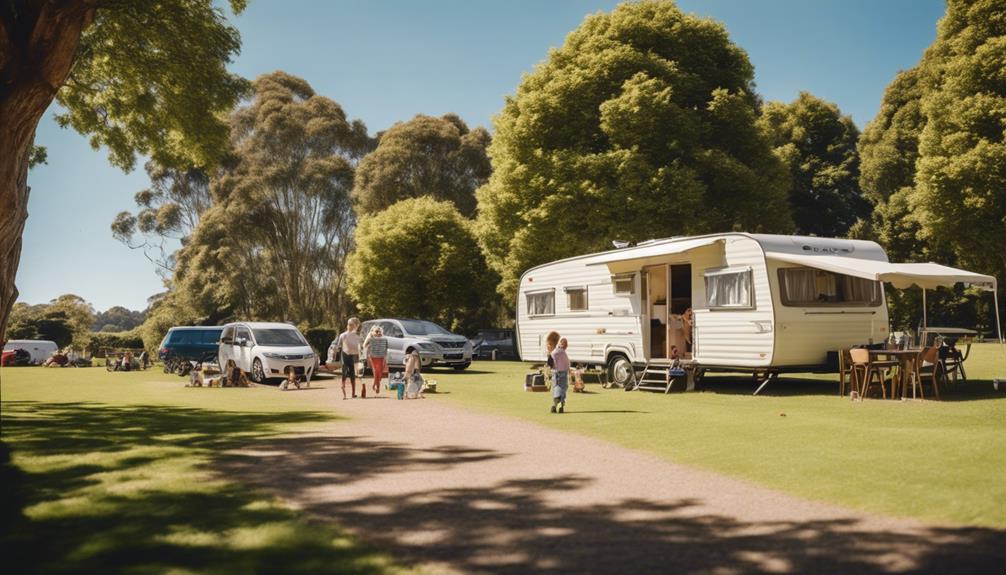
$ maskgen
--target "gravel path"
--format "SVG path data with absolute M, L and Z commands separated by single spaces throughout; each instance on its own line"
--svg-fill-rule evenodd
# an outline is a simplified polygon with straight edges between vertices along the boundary
M 344 401 L 332 381 L 325 390 L 313 391 L 348 419 L 332 423 L 319 433 L 260 443 L 229 455 L 220 465 L 221 472 L 237 475 L 298 505 L 308 513 L 351 529 L 361 541 L 387 549 L 404 564 L 423 566 L 436 573 L 653 573 L 657 572 L 762 573 L 998 572 L 1006 561 L 1006 532 L 985 529 L 931 526 L 913 520 L 879 517 L 802 499 L 736 479 L 672 463 L 600 440 L 560 432 L 516 419 L 471 412 L 435 398 L 418 401 L 398 401 L 387 397 Z

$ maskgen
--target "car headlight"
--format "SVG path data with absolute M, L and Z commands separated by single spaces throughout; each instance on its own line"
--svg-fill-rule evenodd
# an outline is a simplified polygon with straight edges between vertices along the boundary
M 414 346 L 418 348 L 425 351 L 437 351 L 439 347 L 435 343 L 429 342 L 417 342 Z
M 268 352 L 264 352 L 263 355 L 264 357 L 272 359 L 283 359 L 284 355 L 283 354 Z

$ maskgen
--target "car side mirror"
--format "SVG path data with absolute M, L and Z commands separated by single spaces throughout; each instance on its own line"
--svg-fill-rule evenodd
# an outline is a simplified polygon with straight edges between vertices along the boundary
M 247 342 L 247 338 L 241 337 L 235 339 L 236 344 L 242 347 L 246 346 Z

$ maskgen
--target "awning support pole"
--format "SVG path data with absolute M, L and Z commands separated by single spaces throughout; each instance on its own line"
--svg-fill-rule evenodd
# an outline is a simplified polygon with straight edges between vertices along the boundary
M 927 328 L 927 311 L 926 294 L 926 290 L 924 287 L 922 290 L 923 319 L 922 328 L 925 329 Z M 920 336 L 921 338 L 921 333 Z
M 998 294 L 997 290 L 993 291 L 994 297 L 994 303 L 996 324 L 997 334 L 999 341 L 1000 345 L 1004 345 L 1004 339 L 1003 334 L 1000 323 L 1000 315 L 998 298 Z

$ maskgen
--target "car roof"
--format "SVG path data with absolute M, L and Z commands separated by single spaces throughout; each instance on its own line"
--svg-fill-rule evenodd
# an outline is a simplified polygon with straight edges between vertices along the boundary
M 169 329 L 169 331 L 197 330 L 207 330 L 218 329 L 222 330 L 224 326 L 174 326 Z
M 223 327 L 240 326 L 245 326 L 254 329 L 291 329 L 299 331 L 296 326 L 288 323 L 274 322 L 232 322 Z

